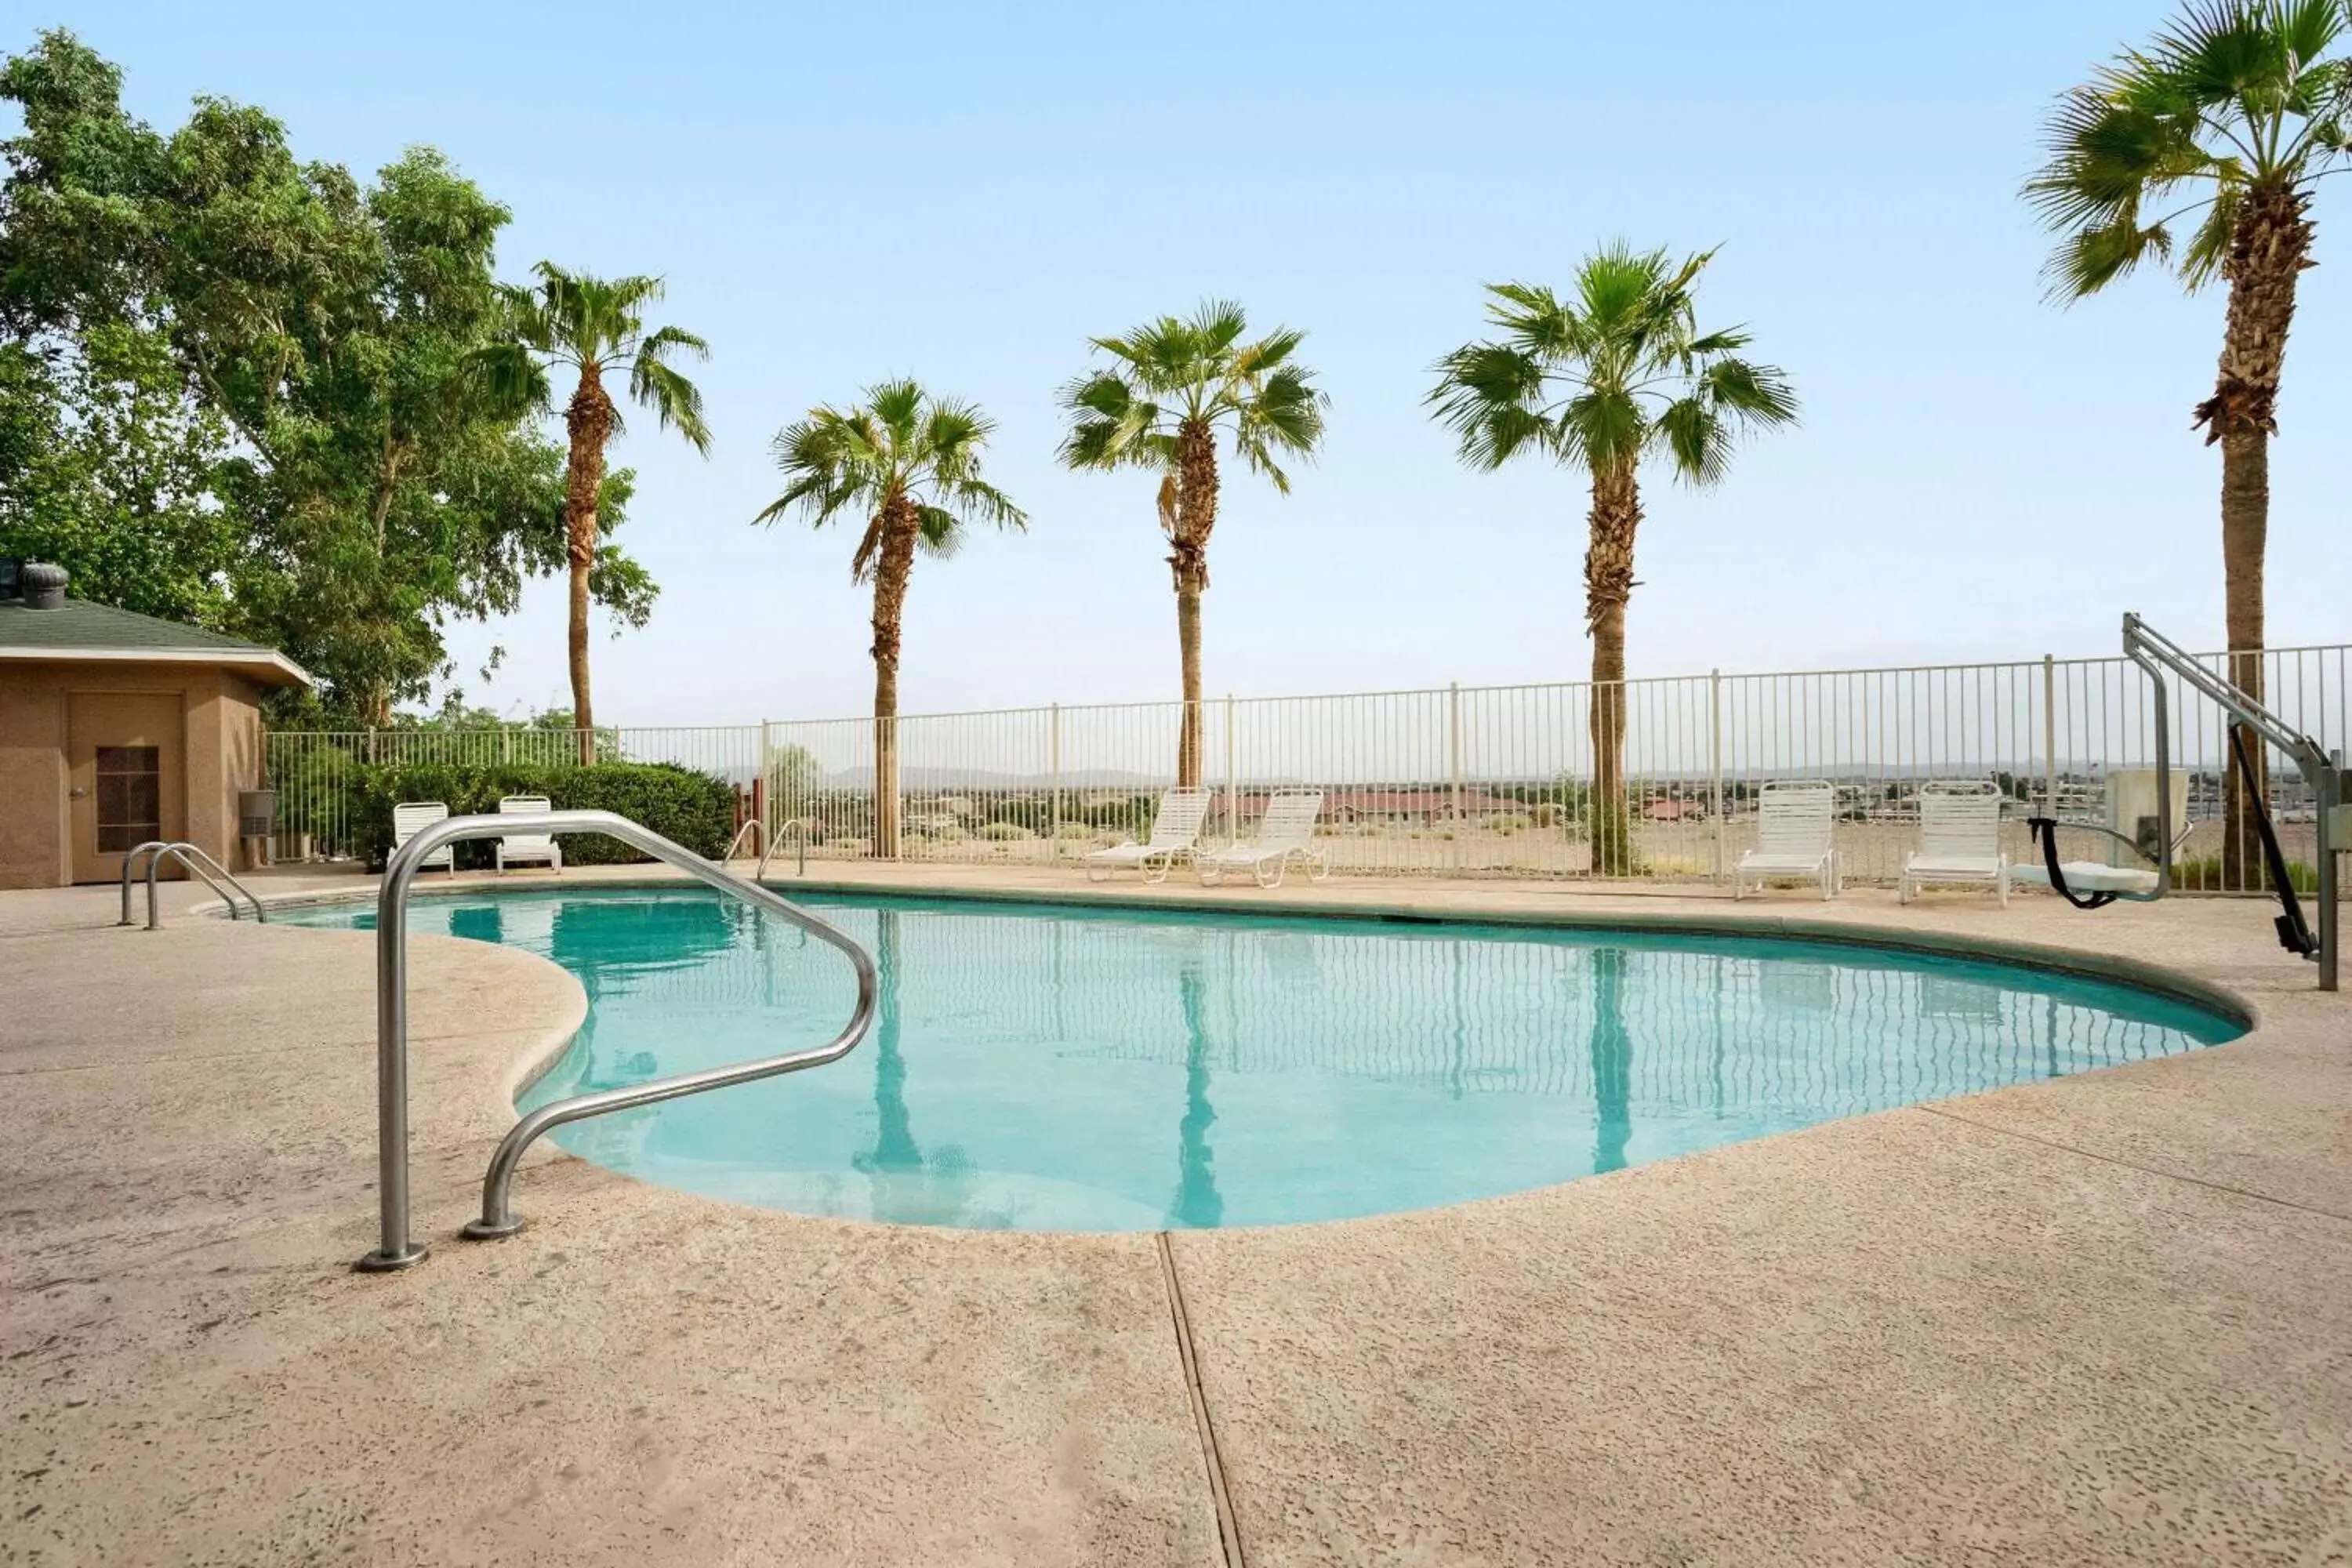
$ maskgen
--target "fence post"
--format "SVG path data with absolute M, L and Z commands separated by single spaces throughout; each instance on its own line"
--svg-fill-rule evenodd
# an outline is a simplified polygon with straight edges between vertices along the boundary
M 1463 868 L 1465 850 L 1463 836 L 1465 830 L 1459 685 L 1458 681 L 1449 683 L 1447 709 L 1451 814 L 1453 818 L 1450 858 L 1454 870 L 1458 874 Z
M 758 836 L 763 855 L 772 842 L 775 828 L 774 790 L 772 786 L 773 759 L 771 744 L 769 721 L 763 717 L 758 722 L 758 735 L 755 750 L 755 764 L 754 815 L 762 826 Z
M 2056 687 L 2054 657 L 2046 653 L 2043 659 L 2043 679 L 2045 787 L 2045 815 L 2054 819 L 2058 813 L 2058 764 L 2056 757 Z M 2158 765 L 2164 765 L 2160 758 Z
M 1234 696 L 1229 691 L 1225 700 L 1226 802 L 1226 830 L 1229 843 L 1239 843 L 1239 808 L 1237 790 L 1236 729 L 1236 708 Z
M 1710 786 L 1709 808 L 1712 826 L 1714 876 L 1718 882 L 1724 878 L 1726 869 L 1721 743 L 1722 736 L 1721 680 L 1719 668 L 1709 675 L 1709 703 L 1710 723 L 1709 748 Z
M 1061 778 L 1061 708 L 1057 702 L 1051 705 L 1049 710 L 1048 760 L 1051 786 L 1051 807 L 1049 858 L 1058 860 L 1063 853 L 1060 829 L 1062 825 L 1063 795 Z

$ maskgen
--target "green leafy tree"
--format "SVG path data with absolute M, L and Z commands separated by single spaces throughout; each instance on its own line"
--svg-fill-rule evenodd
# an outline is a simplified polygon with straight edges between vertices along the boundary
M 181 129 L 163 136 L 122 112 L 118 69 L 59 30 L 0 68 L 0 94 L 21 109 L 24 131 L 0 145 L 0 327 L 16 357 L 0 374 L 27 393 L 0 421 L 13 430 L 51 431 L 33 462 L 0 436 L 0 531 L 58 556 L 86 594 L 142 609 L 180 614 L 272 642 L 325 678 L 335 721 L 380 725 L 447 668 L 444 626 L 513 608 L 523 581 L 566 559 L 562 453 L 478 387 L 468 367 L 505 323 L 492 253 L 509 214 L 429 149 L 413 149 L 364 185 L 338 165 L 298 161 L 278 122 L 256 108 L 201 98 Z M 642 569 L 615 552 L 599 555 L 595 587 L 625 619 L 642 621 L 654 590 Z M 602 500 L 613 522 L 630 488 L 626 472 L 612 476 Z
M 1290 484 L 1279 458 L 1311 458 L 1323 437 L 1328 398 L 1314 386 L 1314 374 L 1292 360 L 1306 334 L 1284 327 L 1249 342 L 1244 310 L 1234 301 L 1209 301 L 1188 319 L 1163 316 L 1120 337 L 1094 338 L 1093 346 L 1116 363 L 1071 381 L 1062 396 L 1069 423 L 1060 458 L 1076 469 L 1148 468 L 1161 475 L 1157 503 L 1177 601 L 1182 699 L 1177 772 L 1181 786 L 1200 784 L 1203 758 L 1201 600 L 1209 584 L 1208 550 L 1219 503 L 1218 434 L 1223 432 L 1242 463 L 1286 494 Z
M 2269 443 L 2277 431 L 2275 409 L 2301 272 L 2314 265 L 2311 205 L 2320 179 L 2346 168 L 2352 147 L 2352 58 L 2341 50 L 2352 16 L 2344 0 L 2200 0 L 2144 48 L 2126 52 L 2062 98 L 2047 121 L 2047 161 L 2024 193 L 2045 225 L 2061 237 L 2049 270 L 2055 294 L 2069 300 L 2095 292 L 2149 260 L 2169 265 L 2192 292 L 2220 279 L 2229 286 L 2224 333 L 2214 393 L 2196 406 L 2193 422 L 2221 452 L 2221 522 L 2226 627 L 2233 682 L 2258 699 L 2262 694 Z M 2252 795 L 2232 773 L 2225 788 L 2224 885 L 2253 886 Z
M 1696 285 L 1713 251 L 1675 262 L 1664 249 L 1638 253 L 1619 241 L 1587 258 L 1564 300 L 1546 287 L 1518 283 L 1488 286 L 1489 316 L 1499 335 L 1445 355 L 1428 401 L 1456 438 L 1464 463 L 1488 471 L 1521 455 L 1542 456 L 1589 475 L 1591 499 L 1584 571 L 1587 626 L 1591 638 L 1592 850 L 1596 871 L 1620 875 L 1635 865 L 1623 765 L 1625 612 L 1634 585 L 1634 539 L 1643 516 L 1639 475 L 1645 461 L 1662 459 L 1677 479 L 1709 487 L 1724 479 L 1743 432 L 1794 424 L 1798 404 L 1781 371 L 1739 356 L 1750 340 L 1743 329 L 1702 332 L 1696 323 Z
M 536 268 L 538 288 L 504 289 L 510 337 L 476 356 L 483 382 L 499 406 L 537 412 L 551 403 L 550 368 L 562 367 L 573 374 L 574 384 L 564 411 L 569 441 L 562 516 L 570 581 L 568 654 L 574 704 L 573 725 L 581 733 L 585 763 L 593 735 L 588 637 L 589 606 L 593 594 L 608 443 L 624 426 L 605 382 L 625 374 L 629 400 L 656 413 L 661 427 L 677 429 L 698 452 L 707 454 L 710 439 L 699 391 L 671 361 L 681 355 L 708 358 L 705 340 L 673 325 L 646 330 L 644 309 L 663 298 L 662 279 L 641 275 L 608 279 L 575 274 L 543 260 Z
M 104 321 L 70 348 L 46 354 L 20 342 L 0 341 L 0 554 L 65 564 L 77 596 L 219 629 L 231 619 L 230 583 L 239 571 L 244 520 L 218 504 L 209 480 L 226 448 L 226 427 L 184 395 L 179 372 L 161 334 Z
M 795 514 L 816 528 L 847 518 L 864 524 L 852 561 L 853 582 L 873 587 L 871 656 L 875 664 L 875 854 L 894 858 L 900 849 L 899 768 L 897 730 L 898 671 L 906 597 L 917 553 L 950 556 L 971 528 L 981 523 L 1014 531 L 1025 527 L 1025 515 L 982 475 L 982 458 L 994 424 L 973 404 L 934 396 L 908 378 L 868 387 L 864 402 L 843 410 L 821 405 L 775 436 L 772 450 L 788 486 L 754 521 L 766 525 Z

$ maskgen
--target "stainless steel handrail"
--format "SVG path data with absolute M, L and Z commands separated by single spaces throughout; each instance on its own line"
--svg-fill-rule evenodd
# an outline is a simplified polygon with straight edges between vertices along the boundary
M 239 893 L 252 905 L 256 923 L 267 923 L 266 910 L 258 897 L 203 848 L 192 842 L 153 840 L 138 845 L 125 856 L 122 869 L 120 926 L 131 926 L 131 887 L 135 863 L 142 855 L 149 856 L 146 873 L 148 930 L 160 930 L 157 882 L 160 866 L 166 856 L 172 857 L 204 880 L 225 903 L 233 921 L 240 918 L 236 899 Z
M 746 836 L 757 832 L 762 848 L 770 842 L 770 837 L 761 818 L 755 816 L 748 818 L 738 829 L 720 856 L 717 858 L 717 863 L 723 865 L 732 863 L 737 847 L 742 844 Z
M 2340 915 L 2337 903 L 2337 854 L 2348 847 L 2333 842 L 2335 807 L 2342 804 L 2344 775 L 2334 756 L 2315 739 L 2295 730 L 2230 680 L 2211 671 L 2190 654 L 2148 626 L 2137 614 L 2126 613 L 2123 621 L 2124 653 L 2152 679 L 2152 740 L 2155 752 L 2159 831 L 2158 895 L 2171 879 L 2171 853 L 2167 844 L 2171 823 L 2171 773 L 2166 674 L 2169 673 L 2207 698 L 2295 763 L 2313 792 L 2315 805 L 2315 858 L 2317 863 L 2317 988 L 2330 993 L 2338 989 Z
M 622 816 L 597 810 L 563 810 L 531 818 L 534 830 L 553 834 L 595 832 L 617 838 L 683 870 L 705 883 L 836 946 L 850 959 L 858 983 L 856 1006 L 845 1028 L 826 1046 L 555 1101 L 526 1114 L 499 1144 L 485 1179 L 482 1215 L 463 1229 L 476 1240 L 509 1235 L 521 1227 L 508 1201 L 514 1170 L 529 1144 L 554 1127 L 586 1118 L 833 1062 L 846 1055 L 867 1034 L 876 1014 L 877 982 L 874 962 L 865 950 L 831 924 Z M 386 868 L 377 904 L 380 1246 L 356 1264 L 367 1271 L 401 1269 L 423 1260 L 428 1249 L 409 1237 L 405 918 L 410 883 L 425 858 L 452 841 L 496 837 L 513 828 L 514 817 L 481 815 L 451 817 L 421 829 L 395 851 Z
M 764 878 L 770 861 L 779 846 L 778 839 L 788 832 L 797 844 L 796 875 L 805 878 L 809 822 L 805 819 L 789 819 L 780 826 L 776 835 L 771 837 L 767 847 L 754 872 L 754 881 Z

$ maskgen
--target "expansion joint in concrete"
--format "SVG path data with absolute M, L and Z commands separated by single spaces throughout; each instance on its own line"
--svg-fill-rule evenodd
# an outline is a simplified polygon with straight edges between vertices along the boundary
M 1982 1131 L 2031 1142 L 2050 1149 L 2146 1174 L 2332 1220 L 2352 1224 L 2352 1215 L 2112 1155 L 2011 1128 L 1960 1115 L 1943 1106 L 1922 1104 L 1906 1108 Z
M 1186 1387 L 1197 1427 L 1217 1519 L 1221 1545 L 1227 1568 L 1247 1568 L 1245 1558 L 1209 1409 L 1199 1373 L 1199 1365 L 1169 1233 L 1160 1230 L 1154 1237 L 1165 1283 Z

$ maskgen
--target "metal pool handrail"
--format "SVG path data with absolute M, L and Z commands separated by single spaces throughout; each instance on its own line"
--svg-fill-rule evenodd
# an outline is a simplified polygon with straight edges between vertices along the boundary
M 766 848 L 754 872 L 754 880 L 763 879 L 770 861 L 779 846 L 778 840 L 784 833 L 790 833 L 794 838 L 797 847 L 796 875 L 805 878 L 809 822 L 803 818 L 794 818 L 782 824 L 774 836 L 770 837 Z
M 205 882 L 225 903 L 233 921 L 240 918 L 236 898 L 239 893 L 251 903 L 257 923 L 267 923 L 266 909 L 256 894 L 197 845 L 191 842 L 153 840 L 142 843 L 125 855 L 121 879 L 121 891 L 120 926 L 131 926 L 131 888 L 135 863 L 142 855 L 149 856 L 146 873 L 148 930 L 160 930 L 157 881 L 160 866 L 166 856 L 173 858 Z
M 763 823 L 758 816 L 748 817 L 737 830 L 721 855 L 716 858 L 716 863 L 722 865 L 730 864 L 734 859 L 736 848 L 743 843 L 747 835 L 757 834 L 757 841 L 764 847 L 770 840 Z
M 562 810 L 531 817 L 533 830 L 551 834 L 594 832 L 612 837 L 678 868 L 723 893 L 771 913 L 838 948 L 850 959 L 857 978 L 857 1001 L 846 1027 L 826 1046 L 576 1097 L 542 1106 L 525 1115 L 499 1143 L 485 1178 L 482 1215 L 463 1228 L 468 1238 L 482 1239 L 512 1234 L 522 1226 L 508 1202 L 512 1175 L 524 1151 L 556 1125 L 828 1063 L 845 1056 L 868 1033 L 877 1009 L 877 982 L 873 960 L 857 943 L 826 921 L 625 817 L 600 810 Z M 401 1269 L 423 1260 L 428 1249 L 409 1237 L 405 915 L 411 881 L 427 856 L 455 841 L 491 837 L 514 830 L 512 816 L 478 815 L 450 817 L 421 829 L 396 849 L 386 868 L 377 904 L 380 1246 L 356 1264 L 365 1272 Z

